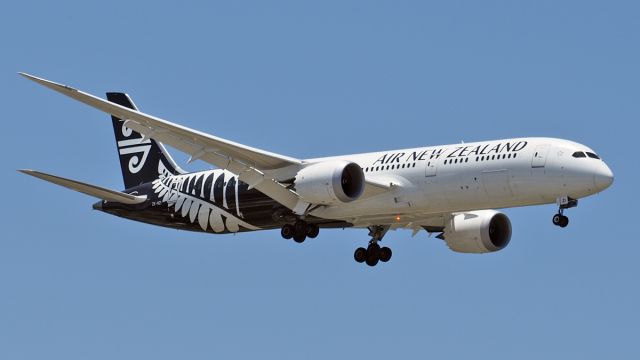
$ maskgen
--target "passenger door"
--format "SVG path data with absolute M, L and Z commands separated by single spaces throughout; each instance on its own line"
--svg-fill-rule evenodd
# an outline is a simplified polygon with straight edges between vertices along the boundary
M 542 145 L 538 145 L 535 150 L 532 160 L 531 167 L 534 168 L 544 168 L 545 166 L 550 145 L 548 144 L 544 144 Z
M 425 177 L 432 177 L 436 176 L 437 172 L 436 160 L 431 160 L 427 162 L 427 163 L 425 171 Z

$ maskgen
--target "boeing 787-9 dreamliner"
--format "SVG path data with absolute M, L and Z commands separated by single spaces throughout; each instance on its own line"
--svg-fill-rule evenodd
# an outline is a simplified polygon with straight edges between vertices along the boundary
M 114 215 L 142 222 L 171 228 L 220 234 L 262 230 L 279 229 L 282 237 L 300 243 L 315 237 L 325 228 L 347 228 L 368 229 L 368 247 L 358 247 L 354 253 L 355 261 L 371 266 L 391 260 L 392 250 L 379 244 L 388 230 L 409 229 L 415 234 L 422 230 L 435 234 L 453 251 L 465 253 L 482 253 L 498 251 L 508 246 L 512 232 L 510 220 L 505 214 L 494 209 L 556 203 L 559 210 L 551 217 L 555 226 L 566 227 L 569 222 L 564 210 L 577 206 L 579 199 L 606 190 L 613 182 L 613 173 L 596 152 L 585 145 L 563 139 L 532 137 L 435 146 L 301 160 L 236 143 L 140 112 L 127 94 L 115 92 L 107 93 L 105 100 L 74 88 L 22 73 L 26 78 L 111 115 L 124 182 L 124 191 L 116 191 L 32 170 L 19 171 L 100 199 L 92 208 Z M 199 159 L 216 168 L 195 172 L 185 172 L 172 160 L 162 143 L 191 155 L 189 162 Z

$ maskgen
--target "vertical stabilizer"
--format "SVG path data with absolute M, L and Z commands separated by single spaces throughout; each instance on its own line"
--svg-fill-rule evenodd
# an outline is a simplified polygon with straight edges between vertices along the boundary
M 131 188 L 157 179 L 163 172 L 163 168 L 173 175 L 177 174 L 184 173 L 171 158 L 162 144 L 152 139 L 143 139 L 142 135 L 124 126 L 124 121 L 114 116 L 111 116 L 116 140 L 118 153 L 124 182 L 125 188 Z M 107 99 L 111 102 L 136 110 L 138 109 L 126 93 L 110 92 L 107 95 Z

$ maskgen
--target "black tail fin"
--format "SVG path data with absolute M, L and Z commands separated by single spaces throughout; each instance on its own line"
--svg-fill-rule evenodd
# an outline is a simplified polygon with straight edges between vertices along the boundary
M 172 174 L 177 174 L 184 173 L 171 158 L 162 144 L 152 139 L 143 139 L 142 135 L 124 126 L 124 121 L 112 115 L 112 120 L 123 177 L 125 189 L 131 188 L 157 179 L 165 170 Z M 126 93 L 108 92 L 107 99 L 111 102 L 136 110 L 137 108 Z

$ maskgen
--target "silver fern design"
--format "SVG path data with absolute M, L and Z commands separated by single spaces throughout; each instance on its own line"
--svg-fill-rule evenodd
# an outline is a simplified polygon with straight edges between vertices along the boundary
M 182 175 L 172 175 L 160 160 L 158 168 L 159 178 L 153 181 L 153 189 L 159 200 L 167 203 L 169 208 L 173 207 L 173 211 L 193 223 L 197 221 L 201 228 L 206 232 L 209 226 L 214 232 L 219 233 L 226 231 L 237 233 L 241 227 L 251 230 L 259 230 L 260 228 L 243 221 L 238 202 L 238 183 L 237 176 L 225 170 L 212 170 Z M 229 184 L 233 181 L 234 186 L 235 204 L 227 204 L 227 190 L 230 186 L 214 189 L 214 184 Z M 222 203 L 222 208 L 218 207 L 215 202 Z M 216 198 L 213 194 L 217 194 L 221 198 Z M 235 214 L 230 213 L 235 209 Z

